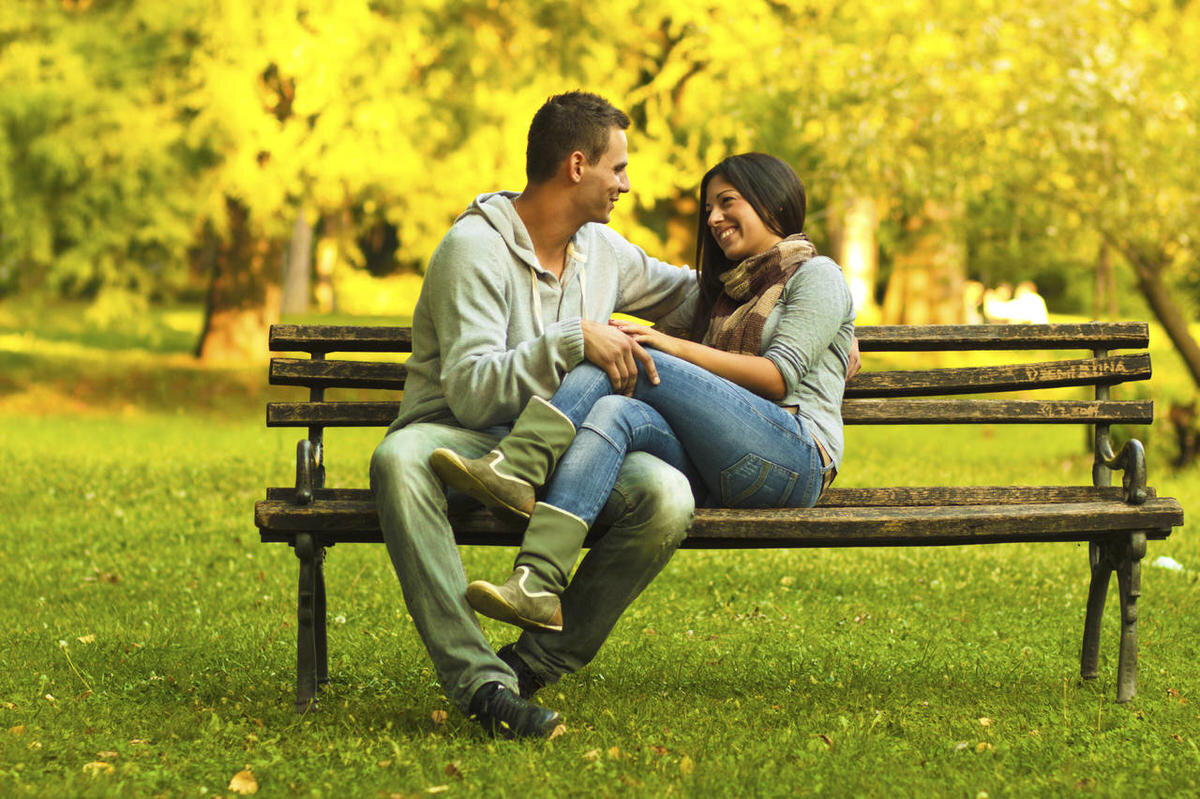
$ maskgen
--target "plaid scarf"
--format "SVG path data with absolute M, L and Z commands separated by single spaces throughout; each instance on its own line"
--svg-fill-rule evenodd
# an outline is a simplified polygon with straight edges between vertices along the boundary
M 708 327 L 701 343 L 732 353 L 758 355 L 764 326 L 767 318 L 781 297 L 785 283 L 805 262 L 817 255 L 816 249 L 802 232 L 788 237 L 767 251 L 746 259 L 719 277 L 724 287 L 713 306 Z

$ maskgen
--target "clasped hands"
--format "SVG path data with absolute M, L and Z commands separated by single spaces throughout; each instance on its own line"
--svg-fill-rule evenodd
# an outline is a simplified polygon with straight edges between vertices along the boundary
M 654 337 L 671 338 L 647 327 L 616 320 L 603 324 L 584 319 L 581 323 L 584 341 L 584 358 L 605 371 L 616 393 L 627 396 L 632 395 L 638 376 L 638 364 L 640 363 L 651 383 L 657 385 L 660 381 L 653 359 L 643 345 L 658 346 L 645 333 Z
M 627 396 L 632 395 L 638 375 L 637 364 L 641 363 L 651 384 L 657 385 L 660 381 L 654 362 L 645 347 L 650 347 L 671 354 L 676 354 L 681 340 L 650 327 L 612 318 L 606 325 L 584 319 L 581 323 L 584 340 L 584 358 L 605 371 L 616 393 Z M 846 373 L 846 381 L 850 380 L 862 368 L 858 340 L 856 336 L 852 342 Z

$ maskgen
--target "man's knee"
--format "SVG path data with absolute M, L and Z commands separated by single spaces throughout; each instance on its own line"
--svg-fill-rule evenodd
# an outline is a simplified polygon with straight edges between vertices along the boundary
M 688 480 L 681 472 L 648 453 L 636 452 L 629 454 L 619 474 L 615 491 L 619 494 L 624 506 L 623 523 L 643 528 L 644 535 L 659 539 L 661 544 L 674 548 L 682 541 L 691 525 L 694 516 L 695 502 Z
M 431 502 L 444 508 L 444 496 L 440 484 L 429 465 L 429 456 L 439 444 L 417 428 L 404 428 L 388 434 L 373 452 L 370 467 L 370 485 L 378 501 L 387 500 L 400 503 L 421 502 Z

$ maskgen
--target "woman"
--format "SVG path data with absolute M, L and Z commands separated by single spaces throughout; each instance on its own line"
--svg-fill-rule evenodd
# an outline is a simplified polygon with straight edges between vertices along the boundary
M 711 504 L 730 507 L 808 507 L 814 505 L 836 472 L 843 448 L 840 408 L 853 337 L 853 311 L 848 287 L 836 262 L 819 255 L 803 233 L 805 198 L 802 182 L 784 161 L 759 152 L 732 156 L 713 167 L 702 179 L 697 251 L 699 287 L 690 331 L 683 338 L 634 324 L 616 323 L 628 335 L 651 350 L 660 380 L 654 385 L 641 373 L 631 398 L 613 394 L 607 374 L 587 362 L 571 370 L 550 402 L 534 396 L 496 450 L 470 461 L 445 448 L 434 451 L 430 464 L 443 480 L 498 511 L 530 521 L 512 575 L 501 585 L 476 580 L 468 586 L 468 602 L 482 614 L 529 629 L 558 631 L 562 624 L 559 600 L 586 534 L 610 494 L 627 451 L 646 450 L 682 470 Z M 538 503 L 535 491 L 546 484 L 545 497 Z

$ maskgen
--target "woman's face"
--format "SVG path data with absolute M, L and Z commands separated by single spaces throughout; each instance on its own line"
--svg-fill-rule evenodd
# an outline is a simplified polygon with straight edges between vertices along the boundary
M 766 251 L 783 239 L 771 231 L 740 192 L 722 176 L 714 175 L 709 181 L 706 191 L 705 204 L 707 223 L 714 238 L 728 260 L 737 262 Z

